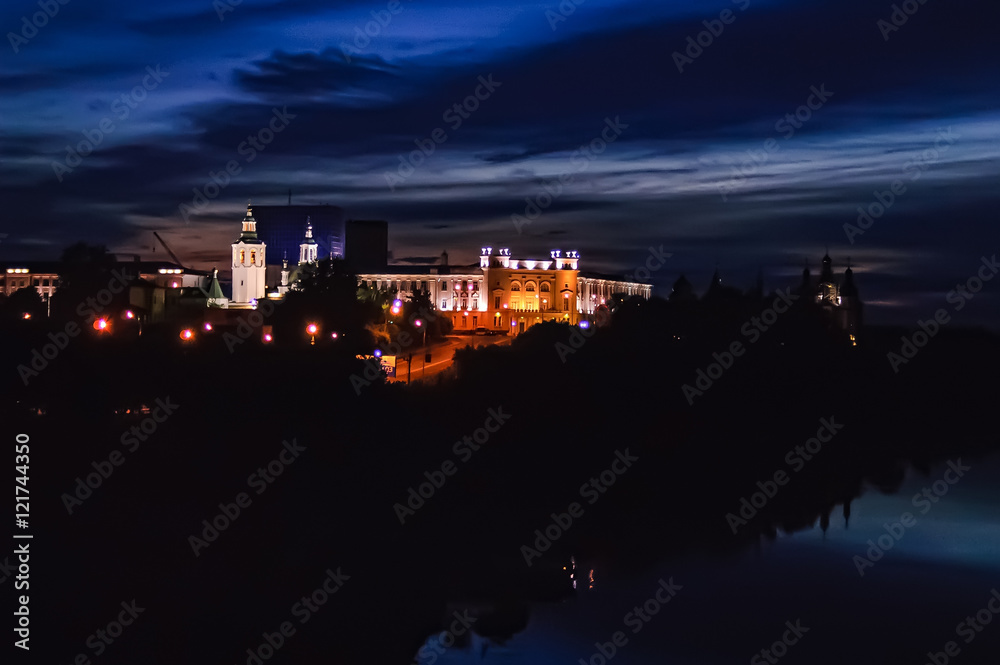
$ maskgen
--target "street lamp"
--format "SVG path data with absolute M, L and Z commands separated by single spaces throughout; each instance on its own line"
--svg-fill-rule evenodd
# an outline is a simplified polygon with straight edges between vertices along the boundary
M 316 323 L 311 323 L 307 325 L 306 330 L 307 334 L 310 335 L 311 339 L 310 344 L 313 345 L 315 344 L 315 336 L 318 331 L 318 327 Z
M 414 321 L 414 325 L 421 330 L 422 334 L 422 338 L 421 347 L 425 346 L 426 334 L 426 328 L 423 327 L 423 321 L 419 319 Z

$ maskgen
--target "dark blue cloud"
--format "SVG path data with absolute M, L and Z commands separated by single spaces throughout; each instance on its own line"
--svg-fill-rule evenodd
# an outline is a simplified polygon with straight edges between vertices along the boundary
M 467 5 L 450 1 L 406 2 L 386 21 L 383 2 L 253 2 L 245 0 L 220 18 L 210 3 L 188 0 L 157 9 L 116 2 L 87 7 L 68 4 L 18 52 L 4 55 L 1 152 L 0 202 L 9 219 L 0 252 L 42 255 L 83 237 L 135 252 L 149 246 L 149 229 L 161 229 L 191 262 L 223 263 L 245 198 L 282 201 L 292 187 L 297 201 L 340 204 L 357 217 L 389 218 L 397 256 L 435 256 L 446 247 L 455 261 L 471 261 L 482 241 L 507 244 L 520 254 L 544 254 L 550 244 L 570 244 L 584 252 L 586 268 L 623 273 L 641 261 L 650 245 L 666 243 L 676 255 L 655 281 L 664 290 L 682 272 L 703 285 L 716 264 L 736 285 L 749 285 L 760 268 L 774 282 L 792 278 L 829 246 L 840 261 L 852 256 L 874 320 L 913 321 L 1000 240 L 991 216 L 999 202 L 994 184 L 1000 172 L 999 52 L 992 34 L 1000 9 L 970 0 L 925 4 L 886 40 L 877 22 L 891 15 L 891 4 L 849 1 L 668 3 L 591 0 L 554 23 L 558 3 Z M 852 237 L 844 228 L 896 180 L 906 183 L 907 191 L 865 233 Z M 185 224 L 180 207 L 232 160 L 241 169 L 209 204 Z M 107 117 L 116 121 L 114 130 L 60 182 L 54 167 Z M 122 119 L 111 110 L 158 63 L 170 74 Z M 675 57 L 727 8 L 734 19 L 679 71 Z M 249 161 L 245 142 L 266 129 L 276 107 L 295 117 Z M 521 213 L 561 176 L 563 184 L 541 215 L 519 233 L 510 216 Z M 0 10 L 0 22 L 13 31 L 34 4 Z M 448 137 L 428 155 L 410 156 L 439 129 Z M 624 128 L 612 143 L 602 145 L 601 132 L 614 119 Z M 818 88 L 833 92 L 817 109 L 803 107 Z M 932 156 L 940 131 L 949 128 L 957 138 Z M 483 78 L 500 83 L 486 98 L 474 99 Z M 456 123 L 455 103 L 477 107 Z M 421 162 L 405 177 L 399 161 Z

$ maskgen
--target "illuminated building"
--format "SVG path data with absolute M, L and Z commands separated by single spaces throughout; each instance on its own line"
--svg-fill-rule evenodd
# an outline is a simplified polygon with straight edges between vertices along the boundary
M 576 251 L 552 250 L 547 259 L 514 259 L 507 248 L 482 247 L 479 265 L 449 266 L 446 252 L 438 264 L 429 266 L 389 266 L 384 271 L 359 275 L 359 280 L 374 289 L 394 290 L 402 296 L 426 291 L 437 311 L 452 319 L 455 330 L 471 332 L 481 327 L 493 332 L 522 332 L 532 325 L 546 321 L 559 321 L 576 324 L 583 320 L 593 320 L 599 309 L 607 305 L 613 296 L 637 296 L 648 299 L 652 294 L 652 285 L 581 272 L 579 268 L 580 256 Z
M 257 237 L 256 224 L 252 211 L 252 207 L 248 204 L 246 215 L 242 223 L 242 231 L 240 236 L 232 245 L 232 296 L 229 307 L 244 308 L 251 307 L 257 300 L 265 297 L 265 277 L 266 273 L 265 258 L 266 244 Z
M 821 315 L 831 326 L 848 334 L 852 342 L 857 340 L 862 323 L 862 305 L 849 260 L 842 282 L 838 282 L 832 267 L 832 260 L 828 253 L 823 257 L 821 271 L 816 283 L 812 282 L 808 268 L 803 269 L 803 280 L 800 292 L 808 297 L 810 302 L 820 310 Z

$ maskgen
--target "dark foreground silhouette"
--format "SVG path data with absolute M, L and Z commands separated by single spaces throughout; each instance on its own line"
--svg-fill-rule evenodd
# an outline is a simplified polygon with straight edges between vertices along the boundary
M 896 373 L 886 358 L 907 331 L 868 329 L 854 347 L 804 309 L 788 313 L 753 342 L 741 330 L 754 305 L 699 307 L 656 300 L 619 305 L 609 326 L 586 332 L 556 324 L 536 326 L 506 346 L 459 351 L 453 373 L 433 385 L 369 383 L 356 349 L 328 343 L 267 347 L 248 340 L 230 353 L 220 335 L 191 345 L 155 328 L 132 340 L 78 336 L 25 385 L 16 370 L 45 339 L 50 324 L 8 325 L 4 348 L 7 439 L 25 431 L 31 439 L 32 657 L 65 664 L 83 653 L 95 663 L 250 663 L 277 643 L 276 663 L 408 663 L 429 634 L 448 629 L 466 611 L 477 633 L 502 641 L 527 625 L 530 602 L 568 597 L 572 584 L 565 569 L 572 555 L 618 570 L 636 570 L 676 554 L 737 552 L 773 535 L 843 518 L 867 481 L 891 493 L 909 464 L 925 469 L 942 460 L 981 455 L 998 447 L 993 418 L 998 339 L 986 333 L 943 329 Z M 94 638 L 134 600 L 142 613 L 115 638 Z M 760 491 L 774 495 L 736 522 L 742 500 Z M 818 453 L 793 452 L 830 423 Z M 78 488 L 96 468 L 109 472 L 97 488 Z M 160 423 L 149 421 L 166 402 L 178 405 Z M 719 377 L 698 389 L 699 369 Z M 744 353 L 727 359 L 724 354 L 738 340 Z M 788 481 L 773 487 L 778 470 Z

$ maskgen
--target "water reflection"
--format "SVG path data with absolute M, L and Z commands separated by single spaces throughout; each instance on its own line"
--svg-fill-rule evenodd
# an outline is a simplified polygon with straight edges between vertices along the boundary
M 925 664 L 953 641 L 958 665 L 994 663 L 1000 650 L 1000 619 L 986 610 L 1000 579 L 1000 455 L 984 460 L 962 459 L 969 469 L 958 478 L 953 466 L 940 464 L 925 474 L 910 470 L 896 494 L 887 495 L 870 486 L 853 503 L 838 506 L 809 530 L 786 534 L 779 530 L 775 539 L 743 554 L 723 557 L 694 557 L 670 561 L 640 574 L 620 575 L 604 570 L 600 587 L 592 590 L 594 572 L 581 563 L 579 570 L 590 570 L 573 600 L 534 607 L 527 627 L 503 645 L 485 645 L 477 635 L 479 648 L 447 651 L 439 663 L 600 663 L 614 648 L 614 664 L 767 662 L 781 651 L 783 663 Z M 624 620 L 660 580 L 669 578 L 682 587 L 673 602 L 649 622 L 650 629 L 633 635 Z M 866 557 L 872 545 L 879 546 L 907 513 L 913 520 L 862 576 L 854 557 Z M 974 632 L 965 621 L 978 616 L 993 619 Z M 617 647 L 611 637 L 620 630 L 626 642 Z M 789 633 L 789 625 L 804 628 L 797 637 Z

